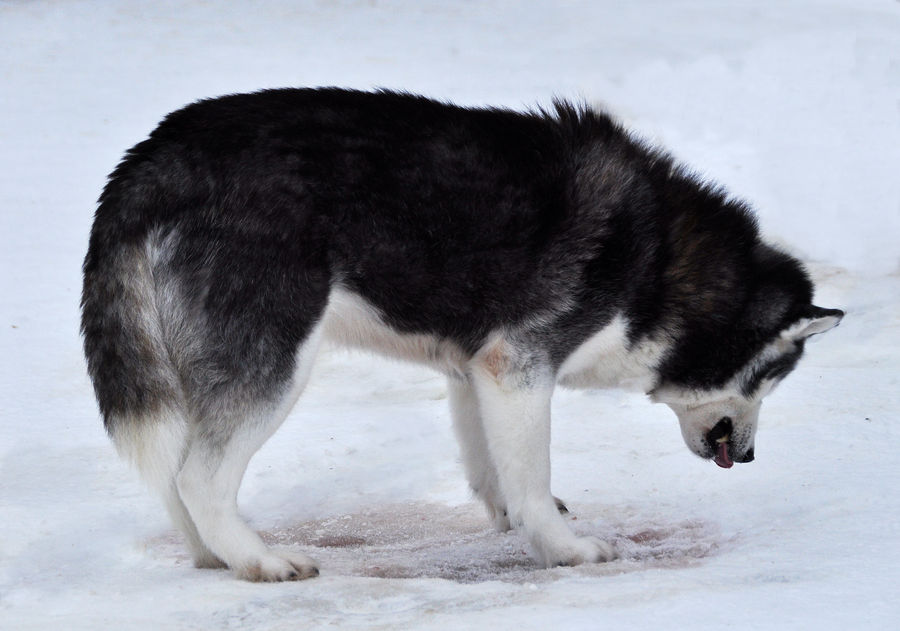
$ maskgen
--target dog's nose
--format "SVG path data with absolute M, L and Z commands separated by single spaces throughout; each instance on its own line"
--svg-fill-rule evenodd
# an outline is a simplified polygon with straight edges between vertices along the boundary
M 752 462 L 754 459 L 754 448 L 750 448 L 739 462 L 744 463 Z

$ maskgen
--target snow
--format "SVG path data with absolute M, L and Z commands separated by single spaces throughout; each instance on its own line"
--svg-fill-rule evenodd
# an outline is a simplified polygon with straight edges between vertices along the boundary
M 888 629 L 900 622 L 896 585 L 900 575 L 900 429 L 900 247 L 900 4 L 886 0 L 763 2 L 510 2 L 451 3 L 373 2 L 44 2 L 0 2 L 0 283 L 0 629 L 132 629 L 461 628 L 490 624 L 501 628 Z M 450 427 L 443 379 L 420 368 L 335 350 L 325 352 L 295 413 L 251 462 L 240 497 L 242 510 L 270 542 L 305 550 L 321 562 L 322 576 L 302 583 L 259 585 L 236 581 L 226 571 L 194 570 L 160 506 L 115 454 L 103 432 L 85 373 L 77 329 L 80 268 L 96 198 L 110 168 L 169 111 L 199 97 L 285 85 L 400 88 L 462 103 L 531 107 L 559 94 L 607 107 L 630 126 L 754 204 L 766 233 L 811 263 L 821 305 L 846 309 L 845 323 L 810 347 L 799 368 L 764 404 L 755 462 L 724 471 L 689 454 L 671 412 L 638 396 L 612 392 L 560 392 L 554 401 L 554 492 L 570 505 L 573 529 L 614 541 L 622 558 L 609 564 L 538 570 L 519 535 L 494 533 L 467 493 Z

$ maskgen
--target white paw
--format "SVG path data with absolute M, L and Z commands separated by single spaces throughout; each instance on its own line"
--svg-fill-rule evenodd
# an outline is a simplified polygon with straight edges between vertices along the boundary
M 300 575 L 298 579 L 303 579 L 315 577 L 319 575 L 319 571 L 316 561 L 302 553 L 285 550 L 275 549 L 273 553 L 288 561 Z
M 254 582 L 266 582 L 295 581 L 318 576 L 319 571 L 312 559 L 303 554 L 287 551 L 278 550 L 257 559 L 253 560 L 234 570 L 238 578 Z
M 617 555 L 613 547 L 608 543 L 597 538 L 588 536 L 589 537 L 574 537 L 561 545 L 555 545 L 551 547 L 545 547 L 541 554 L 546 567 L 563 566 L 573 566 L 588 563 L 607 562 L 615 559 Z

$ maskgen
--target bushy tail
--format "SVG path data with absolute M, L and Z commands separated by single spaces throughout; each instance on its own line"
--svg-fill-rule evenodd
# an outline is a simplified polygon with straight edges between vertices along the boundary
M 88 368 L 106 428 L 121 455 L 136 464 L 142 474 L 153 486 L 170 485 L 182 463 L 187 434 L 180 382 L 167 348 L 154 279 L 154 266 L 159 244 L 152 234 L 136 240 L 122 239 L 120 235 L 106 234 L 99 221 L 94 226 L 84 268 L 81 327 Z

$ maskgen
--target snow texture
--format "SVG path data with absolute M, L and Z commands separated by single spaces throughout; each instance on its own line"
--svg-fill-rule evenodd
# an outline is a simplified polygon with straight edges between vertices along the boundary
M 886 0 L 625 2 L 94 2 L 0 2 L 0 283 L 0 629 L 304 629 L 493 628 L 894 629 L 900 621 L 900 448 L 900 246 L 900 4 Z M 539 570 L 517 533 L 495 534 L 466 490 L 451 431 L 443 379 L 418 367 L 333 350 L 325 351 L 295 412 L 251 463 L 240 496 L 241 508 L 270 543 L 301 549 L 321 562 L 322 576 L 299 583 L 258 585 L 234 580 L 228 572 L 194 569 L 159 505 L 115 454 L 101 426 L 85 371 L 77 330 L 80 270 L 96 196 L 124 150 L 144 137 L 165 113 L 198 98 L 273 86 L 395 87 L 461 103 L 531 107 L 562 95 L 604 106 L 638 132 L 753 203 L 766 233 L 810 262 L 819 287 L 817 303 L 847 310 L 844 324 L 811 346 L 799 368 L 764 405 L 754 463 L 725 471 L 688 453 L 669 409 L 620 392 L 561 392 L 554 400 L 554 493 L 569 503 L 574 530 L 613 541 L 622 558 L 604 565 Z

